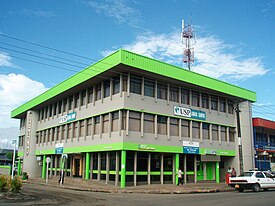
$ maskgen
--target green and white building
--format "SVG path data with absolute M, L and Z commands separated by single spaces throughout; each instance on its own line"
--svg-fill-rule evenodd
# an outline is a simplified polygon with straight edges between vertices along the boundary
M 177 168 L 181 168 L 184 174 L 184 182 L 211 181 L 224 181 L 224 176 L 229 166 L 240 170 L 240 159 L 243 159 L 243 167 L 245 171 L 254 167 L 253 159 L 252 122 L 251 102 L 256 101 L 256 94 L 251 91 L 187 70 L 124 50 L 119 50 L 92 65 L 12 111 L 11 116 L 20 120 L 19 153 L 19 167 L 22 172 L 27 172 L 30 177 L 38 177 L 45 178 L 47 171 L 50 176 L 58 176 L 61 169 L 61 156 L 67 156 L 65 163 L 65 175 L 71 177 L 80 177 L 94 181 L 102 181 L 122 187 L 129 185 L 150 184 L 177 184 Z M 238 104 L 241 111 L 240 119 L 242 146 L 242 158 L 240 158 L 238 149 L 237 118 L 235 110 Z M 46 165 L 47 156 L 51 158 L 48 171 Z

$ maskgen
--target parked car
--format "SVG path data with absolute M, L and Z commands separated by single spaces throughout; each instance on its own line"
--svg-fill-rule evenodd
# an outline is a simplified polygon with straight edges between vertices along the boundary
M 246 189 L 251 189 L 255 192 L 257 192 L 261 190 L 262 189 L 265 191 L 269 189 L 270 188 L 275 188 L 275 176 L 268 172 L 258 171 L 249 171 L 245 172 L 239 176 L 230 178 L 229 183 L 230 186 L 235 188 L 237 191 L 242 192 Z

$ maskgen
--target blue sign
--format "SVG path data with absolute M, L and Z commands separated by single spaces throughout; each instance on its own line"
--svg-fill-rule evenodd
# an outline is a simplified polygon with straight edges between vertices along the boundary
M 63 154 L 63 148 L 65 147 L 59 147 L 55 148 L 55 154 Z
M 199 154 L 199 147 L 195 147 L 185 146 L 183 148 L 183 153 L 186 154 Z
M 197 110 L 193 110 L 192 108 L 191 113 L 191 118 L 202 120 L 206 120 L 206 113 L 202 111 Z

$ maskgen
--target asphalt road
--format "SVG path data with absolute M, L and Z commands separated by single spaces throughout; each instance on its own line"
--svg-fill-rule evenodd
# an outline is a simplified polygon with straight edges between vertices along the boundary
M 271 190 L 266 192 L 260 192 L 256 193 L 248 191 L 243 193 L 233 192 L 208 193 L 196 194 L 145 194 L 105 193 L 82 191 L 78 191 L 65 189 L 46 186 L 42 185 L 24 184 L 22 190 L 22 194 L 17 197 L 9 199 L 0 198 L 0 206 L 21 205 L 73 205 L 80 206 L 84 205 L 99 206 L 128 206 L 132 205 L 147 206 L 179 206 L 177 205 L 186 206 L 230 206 L 275 206 L 275 190 Z

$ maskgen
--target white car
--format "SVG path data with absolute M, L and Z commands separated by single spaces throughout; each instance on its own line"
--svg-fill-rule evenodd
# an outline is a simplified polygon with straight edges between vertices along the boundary
M 245 190 L 243 189 L 251 189 L 255 192 L 261 191 L 259 190 L 262 189 L 265 191 L 269 189 L 270 188 L 275 188 L 275 176 L 268 172 L 256 171 L 248 171 L 246 172 L 245 172 L 241 175 L 237 177 L 234 177 L 230 178 L 229 183 L 230 186 L 235 188 L 237 191 L 242 192 Z

